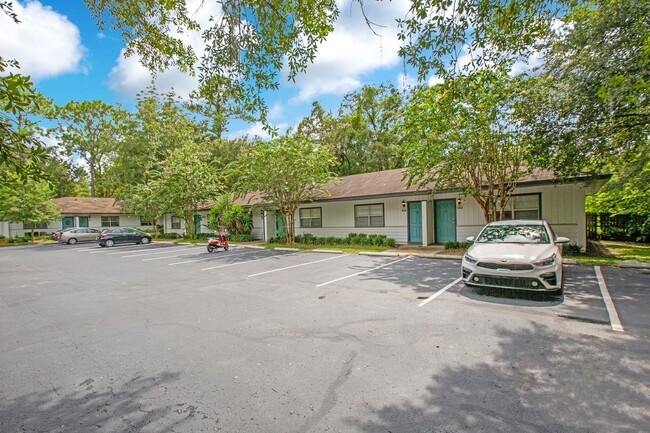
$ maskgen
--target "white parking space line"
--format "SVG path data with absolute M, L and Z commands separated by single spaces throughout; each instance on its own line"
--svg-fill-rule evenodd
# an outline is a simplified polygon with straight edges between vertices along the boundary
M 214 261 L 219 259 L 220 258 L 224 258 L 232 256 L 240 255 L 245 254 L 249 254 L 252 252 L 250 251 L 241 251 L 238 253 L 227 253 L 229 254 L 222 256 L 224 257 L 219 257 L 220 254 L 218 253 L 217 257 L 210 256 L 205 258 L 195 259 L 191 260 L 187 260 L 179 262 L 170 263 L 167 265 L 172 266 L 184 264 L 211 260 Z
M 205 271 L 215 269 L 232 266 L 241 265 L 249 263 L 261 261 L 271 259 L 279 256 L 269 256 L 271 257 L 266 257 L 264 258 L 251 260 L 240 262 L 233 263 L 217 266 L 202 269 L 200 270 Z M 286 256 L 290 255 L 292 254 L 288 254 Z
M 421 302 L 418 306 L 421 307 L 425 305 L 439 296 L 461 281 L 463 279 L 460 277 L 455 280 L 434 294 L 425 300 Z
M 114 255 L 127 254 L 143 252 L 148 251 L 160 251 L 164 250 L 166 251 L 173 250 L 181 248 L 188 248 L 185 246 L 182 246 L 178 247 L 147 247 L 142 249 L 127 251 L 119 251 L 109 252 L 105 255 Z M 112 248 L 110 247 L 105 247 L 108 248 Z
M 612 299 L 609 292 L 601 270 L 600 266 L 594 266 L 594 268 L 603 300 L 604 300 L 609 317 L 611 326 L 614 331 L 624 332 L 624 329 L 620 321 L 619 317 Z
M 107 253 L 113 250 L 109 247 L 101 247 L 97 245 L 96 251 L 92 251 L 88 254 L 105 253 Z M 121 250 L 128 250 L 132 248 L 137 248 L 135 247 L 141 248 L 141 244 L 136 244 L 132 245 L 125 245 L 117 247 L 115 247 Z M 79 250 L 74 250 L 80 252 L 87 251 L 86 249 L 77 249 Z
M 248 277 L 252 277 L 265 274 L 281 271 L 289 269 L 295 268 L 312 264 L 322 262 L 339 258 L 344 257 L 344 255 L 336 255 L 338 256 L 331 257 L 324 259 L 314 261 L 295 265 L 282 268 L 276 269 L 271 270 L 248 275 Z
M 346 279 L 369 272 L 388 266 L 411 258 L 410 256 L 401 259 L 390 262 L 376 267 L 371 269 L 369 269 L 349 275 L 317 285 L 316 287 L 320 287 Z
M 185 248 L 184 249 L 188 250 L 192 249 L 196 251 L 194 247 L 182 246 L 183 247 L 178 247 L 166 248 L 162 251 L 160 251 L 152 252 L 152 250 L 148 250 L 148 252 L 144 252 L 141 254 L 134 254 L 124 255 L 120 257 L 122 258 L 127 258 L 145 256 L 149 255 L 166 254 L 170 252 L 171 252 L 171 250 L 181 249 Z M 133 252 L 145 251 L 147 250 L 140 250 L 139 251 L 135 251 Z
M 199 252 L 191 254 L 184 253 L 182 252 L 179 254 L 174 255 L 170 256 L 157 257 L 144 259 L 142 260 L 143 262 L 150 261 L 161 260 L 174 258 L 181 257 L 190 257 L 194 256 L 207 254 L 207 252 L 203 251 L 204 252 Z

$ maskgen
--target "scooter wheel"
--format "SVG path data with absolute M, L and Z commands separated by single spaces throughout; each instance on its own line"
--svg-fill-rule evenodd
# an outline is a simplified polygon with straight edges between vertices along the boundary
M 214 251 L 214 247 L 210 246 L 208 246 L 207 249 L 208 252 L 211 253 Z
M 224 246 L 224 250 L 227 251 L 229 248 L 228 244 L 225 244 Z

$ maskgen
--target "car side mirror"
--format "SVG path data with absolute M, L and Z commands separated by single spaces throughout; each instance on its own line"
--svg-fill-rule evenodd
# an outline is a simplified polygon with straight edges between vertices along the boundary
M 466 240 L 466 241 L 474 243 L 473 242 L 475 241 L 475 237 L 473 236 L 469 236 L 471 237 L 467 237 Z
M 569 238 L 565 237 L 557 237 L 555 241 L 556 244 L 565 244 L 569 242 L 570 240 Z

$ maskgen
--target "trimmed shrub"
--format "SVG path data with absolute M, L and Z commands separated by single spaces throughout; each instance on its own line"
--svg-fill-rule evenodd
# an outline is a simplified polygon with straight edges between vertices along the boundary
M 444 244 L 444 248 L 445 250 L 456 249 L 466 249 L 470 247 L 472 243 L 470 242 L 464 242 L 452 241 Z
M 582 246 L 578 244 L 574 243 L 570 243 L 562 246 L 562 250 L 563 254 L 570 255 L 574 256 L 583 254 L 582 253 Z
M 159 239 L 178 239 L 182 238 L 182 236 L 176 233 L 160 233 L 158 236 Z
M 234 235 L 229 235 L 228 238 L 229 242 L 249 242 L 254 240 L 254 236 L 250 234 L 232 234 Z

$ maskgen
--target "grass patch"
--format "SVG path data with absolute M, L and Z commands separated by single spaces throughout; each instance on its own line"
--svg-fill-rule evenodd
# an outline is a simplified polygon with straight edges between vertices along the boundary
M 577 264 L 584 265 L 603 265 L 616 266 L 621 262 L 635 262 L 650 263 L 650 244 L 646 244 L 614 241 L 599 241 L 590 243 L 587 253 L 578 255 L 565 255 L 564 258 L 575 260 Z

